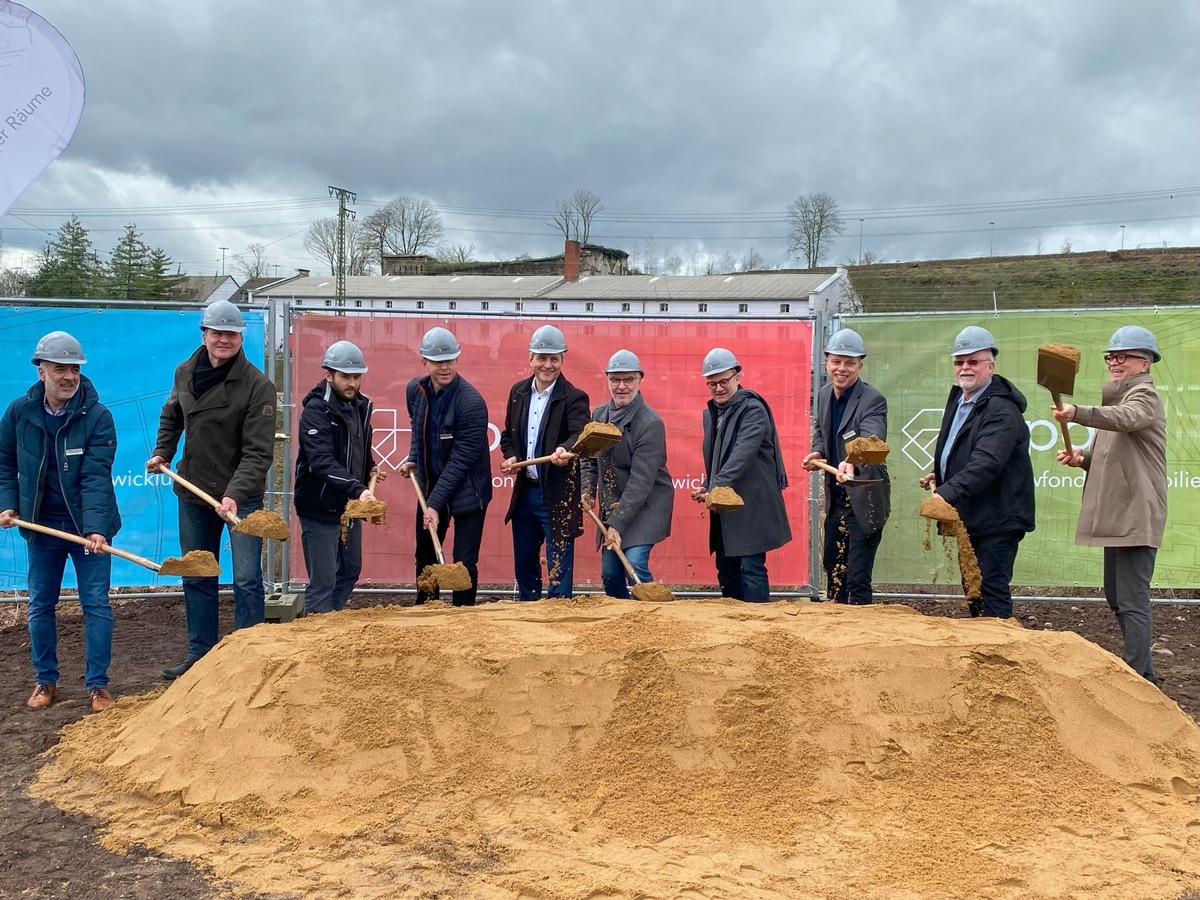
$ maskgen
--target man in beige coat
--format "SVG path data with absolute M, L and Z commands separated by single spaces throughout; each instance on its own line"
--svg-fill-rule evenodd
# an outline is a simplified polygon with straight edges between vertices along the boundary
M 1110 340 L 1104 357 L 1112 381 L 1102 387 L 1102 406 L 1076 406 L 1067 404 L 1052 413 L 1060 423 L 1074 422 L 1097 429 L 1094 445 L 1088 450 L 1059 451 L 1058 461 L 1087 471 L 1075 543 L 1104 548 L 1104 587 L 1106 599 L 1116 615 L 1124 639 L 1123 660 L 1148 681 L 1157 684 L 1150 651 L 1152 636 L 1150 583 L 1165 527 L 1166 505 L 1165 410 L 1149 373 L 1150 365 L 1161 360 L 1154 334 L 1142 327 L 1130 325 L 1118 328 Z

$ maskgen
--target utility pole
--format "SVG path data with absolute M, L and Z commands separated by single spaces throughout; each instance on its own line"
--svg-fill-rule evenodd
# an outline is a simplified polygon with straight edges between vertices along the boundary
M 857 264 L 862 265 L 863 257 L 863 222 L 864 222 L 863 218 L 859 218 L 860 226 L 859 255 Z
M 225 275 L 225 253 L 229 248 L 223 246 L 218 248 L 222 251 L 221 266 L 221 276 L 224 277 Z
M 1121 252 L 1124 248 L 1124 239 L 1125 229 L 1126 225 L 1120 225 L 1121 233 Z
M 989 257 L 993 256 L 994 242 L 994 221 L 989 223 L 990 227 L 989 244 Z
M 340 309 L 345 307 L 346 293 L 346 248 L 345 237 L 347 217 L 355 218 L 355 211 L 347 209 L 347 203 L 356 203 L 356 194 L 346 189 L 329 186 L 329 196 L 337 198 L 339 204 L 338 215 L 335 282 L 335 306 Z

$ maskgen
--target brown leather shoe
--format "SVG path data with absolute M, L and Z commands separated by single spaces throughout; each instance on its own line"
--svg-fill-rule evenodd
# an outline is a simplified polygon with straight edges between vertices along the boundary
M 56 692 L 56 685 L 37 683 L 32 693 L 27 702 L 28 707 L 36 709 L 40 709 L 48 707 L 53 703 Z
M 89 696 L 91 700 L 91 707 L 93 712 L 102 712 L 110 706 L 114 702 L 113 698 L 108 690 L 104 688 L 97 688 L 89 691 Z

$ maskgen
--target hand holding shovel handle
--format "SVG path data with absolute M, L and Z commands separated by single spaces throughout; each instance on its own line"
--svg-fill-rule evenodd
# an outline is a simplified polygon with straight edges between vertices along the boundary
M 1064 442 L 1066 451 L 1069 456 L 1073 455 L 1073 449 L 1069 433 L 1069 426 L 1067 422 L 1059 422 L 1060 427 Z M 1055 409 L 1061 411 L 1063 408 L 1061 394 L 1052 390 L 1051 395 L 1052 401 Z
M 638 585 L 643 583 L 638 577 L 634 569 L 621 549 L 615 546 L 610 546 L 609 549 L 613 550 L 634 583 Z M 586 508 L 585 512 L 589 515 L 596 525 L 600 532 L 602 541 L 607 532 L 607 529 L 603 522 L 595 512 L 591 508 Z
M 216 511 L 234 526 L 240 524 L 241 520 L 234 512 L 223 512 L 221 502 L 165 465 L 160 464 L 159 471 L 166 475 L 214 507 Z
M 862 486 L 878 483 L 881 479 L 859 479 L 851 475 L 846 475 L 823 459 L 818 457 L 810 460 L 810 464 L 830 474 L 834 475 L 838 482 L 847 487 Z
M 437 560 L 440 565 L 445 565 L 445 561 L 440 541 L 436 533 L 436 529 L 428 525 L 425 525 L 431 536 Z M 409 479 L 412 483 L 417 495 L 422 514 L 426 513 L 428 508 L 424 494 L 415 476 L 414 472 Z
M 22 528 L 60 538 L 87 547 L 90 542 L 84 537 L 35 523 L 15 518 L 11 520 L 18 526 Z M 160 565 L 150 560 L 119 549 L 110 545 L 105 545 L 104 551 L 142 566 L 157 573 L 161 569 Z

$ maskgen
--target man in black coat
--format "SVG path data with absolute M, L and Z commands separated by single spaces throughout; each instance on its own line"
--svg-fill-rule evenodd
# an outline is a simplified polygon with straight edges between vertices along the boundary
M 342 340 L 331 344 L 322 361 L 326 376 L 304 397 L 298 432 L 294 506 L 301 523 L 302 545 L 309 580 L 304 607 L 306 615 L 343 609 L 361 573 L 363 524 L 361 518 L 348 519 L 343 533 L 341 517 L 348 501 L 376 499 L 366 483 L 377 469 L 372 453 L 371 400 L 361 392 L 362 376 L 368 371 L 362 352 L 354 343 Z
M 839 477 L 824 473 L 826 508 L 823 555 L 828 598 L 838 603 L 869 604 L 873 600 L 872 577 L 874 561 L 890 509 L 890 483 L 885 465 L 856 467 L 845 460 L 845 445 L 854 439 L 872 437 L 887 440 L 887 402 L 881 393 L 860 378 L 866 351 L 861 336 L 851 329 L 841 329 L 832 335 L 825 349 L 825 367 L 829 380 L 819 391 L 813 422 L 811 451 L 804 459 L 805 468 L 818 470 L 813 461 L 821 457 L 840 470 Z M 847 488 L 841 483 L 846 476 L 864 479 L 878 479 L 878 483 Z
M 472 579 L 470 589 L 453 592 L 453 606 L 475 605 L 478 583 L 478 563 L 486 511 L 492 497 L 487 406 L 479 392 L 456 372 L 461 349 L 451 331 L 437 326 L 425 333 L 420 350 L 427 375 L 411 380 L 407 387 L 407 405 L 411 422 L 411 440 L 408 458 L 398 467 L 401 476 L 417 478 L 426 498 L 426 510 L 416 509 L 416 574 L 438 561 L 430 529 L 437 533 L 439 542 L 444 541 L 452 518 L 454 522 L 453 559 L 464 566 Z M 422 604 L 439 596 L 436 585 L 431 593 L 418 587 L 417 604 Z
M 982 598 L 971 603 L 971 615 L 1007 618 L 1013 616 L 1010 586 L 1019 543 L 1035 526 L 1034 484 L 1029 449 L 1029 432 L 1023 417 L 1027 404 L 1025 396 L 1007 379 L 994 373 L 997 348 L 991 334 L 979 326 L 968 326 L 959 333 L 952 348 L 956 380 L 948 399 L 936 445 L 933 472 L 920 479 L 922 488 L 935 487 L 935 493 L 956 509 L 967 532 L 980 569 Z
M 589 396 L 561 376 L 563 357 L 567 349 L 562 331 L 548 324 L 536 330 L 530 344 L 530 366 L 534 376 L 518 382 L 511 388 L 500 445 L 505 458 L 500 471 L 514 476 L 512 498 L 505 520 L 512 523 L 515 574 L 520 600 L 538 600 L 542 594 L 541 549 L 545 542 L 549 583 L 547 597 L 572 597 L 574 540 L 584 531 L 578 460 L 564 455 L 576 442 L 590 418 Z M 521 460 L 552 456 L 551 462 L 519 467 Z

